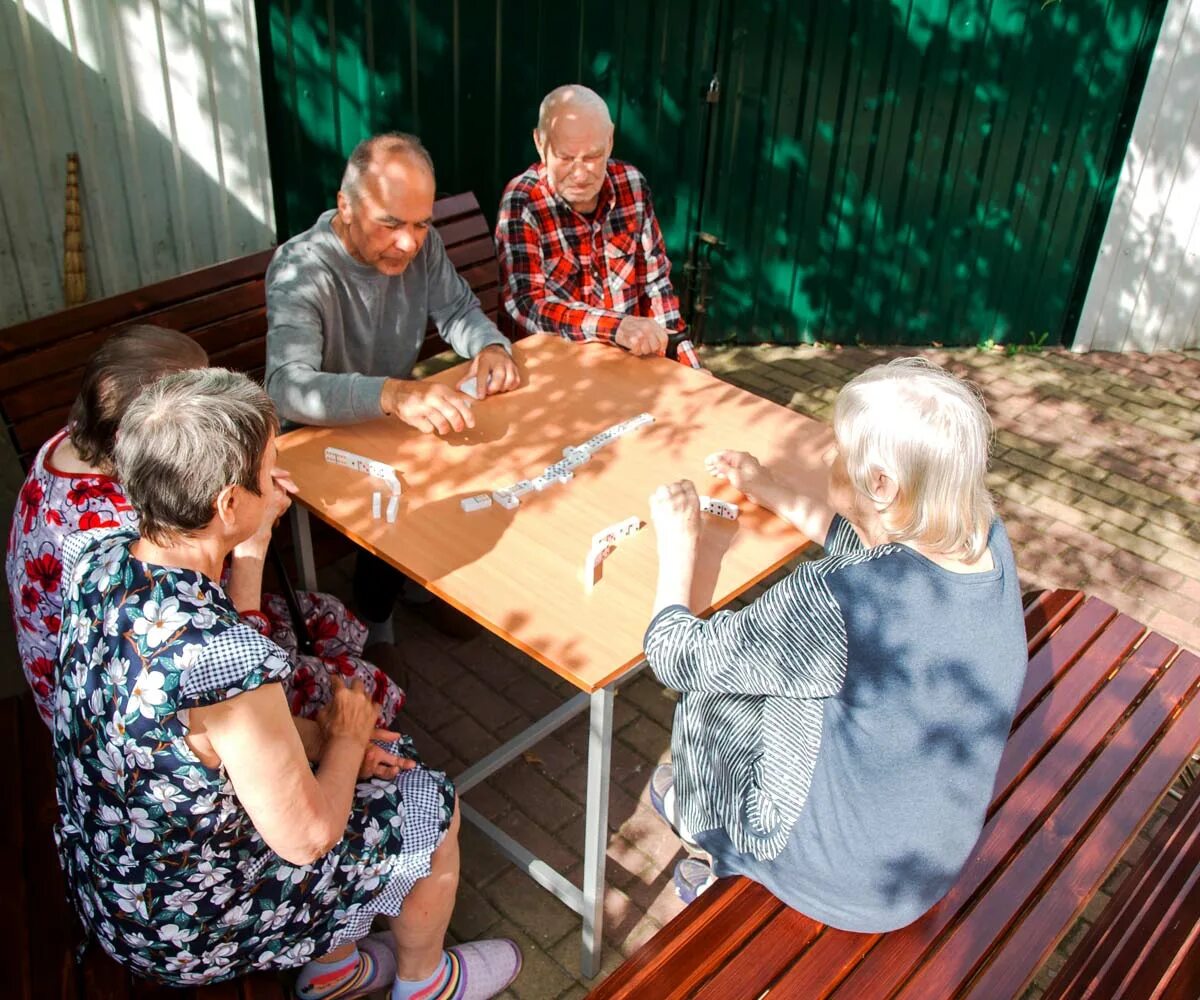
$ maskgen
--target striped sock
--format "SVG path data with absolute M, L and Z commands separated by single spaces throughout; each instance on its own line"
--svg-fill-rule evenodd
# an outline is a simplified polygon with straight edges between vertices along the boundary
M 392 986 L 391 1000 L 453 1000 L 460 995 L 460 988 L 462 984 L 461 961 L 455 953 L 444 951 L 441 965 L 429 978 L 419 981 L 401 980 L 397 978 Z
M 310 961 L 303 969 L 297 981 L 295 993 L 299 1000 L 332 1000 L 345 995 L 374 975 L 374 961 L 369 954 L 356 949 L 349 957 L 335 962 Z

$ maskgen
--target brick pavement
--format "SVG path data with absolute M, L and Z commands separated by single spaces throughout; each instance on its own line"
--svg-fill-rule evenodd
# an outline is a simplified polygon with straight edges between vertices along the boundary
M 1051 352 L 1006 356 L 969 350 L 920 352 L 975 380 L 986 396 L 997 430 L 991 482 L 1014 543 L 1025 589 L 1066 585 L 1087 590 L 1193 648 L 1200 649 L 1200 374 L 1200 354 L 1145 356 Z M 570 687 L 487 633 L 452 642 L 402 611 L 405 651 L 411 668 L 410 707 L 403 721 L 432 765 L 454 773 L 572 693 Z M 616 702 L 603 972 L 607 973 L 681 909 L 669 883 L 674 862 L 682 853 L 650 809 L 645 785 L 654 764 L 667 758 L 673 698 L 644 673 L 620 689 Z M 508 996 L 537 1000 L 583 997 L 587 986 L 578 978 L 579 926 L 577 917 L 513 868 L 469 824 L 463 824 L 463 882 L 451 929 L 460 940 L 502 933 L 516 938 L 526 953 L 525 969 Z M 580 717 L 464 797 L 497 824 L 577 877 L 581 866 L 587 724 Z M 761 346 L 704 351 L 706 362 L 718 376 L 818 419 L 828 419 L 836 390 L 857 371 L 912 350 Z M 0 691 L 22 686 L 10 644 L 0 635 Z M 1105 887 L 1112 892 L 1169 807 L 1169 801 L 1136 841 Z M 348 590 L 348 563 L 326 570 L 321 585 L 344 596 Z M 11 505 L 18 479 L 11 456 L 0 464 L 0 491 Z M 1036 1000 L 1044 979 L 1064 961 L 1065 946 L 1051 958 L 1027 995 Z M 1104 896 L 1085 911 L 1082 922 L 1094 919 Z M 1065 942 L 1077 941 L 1083 924 Z

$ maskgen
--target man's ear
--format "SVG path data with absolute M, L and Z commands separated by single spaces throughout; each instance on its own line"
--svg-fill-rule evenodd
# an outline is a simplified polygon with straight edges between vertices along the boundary
M 337 204 L 338 216 L 341 222 L 348 225 L 352 221 L 353 211 L 350 200 L 342 190 L 337 191 Z
M 232 485 L 228 485 L 221 490 L 216 498 L 214 516 L 219 519 L 225 528 L 232 528 L 240 509 L 241 498 L 239 494 L 239 487 Z
M 539 159 L 544 163 L 546 159 L 544 144 L 539 129 L 535 127 L 532 131 L 532 135 L 535 147 L 539 155 Z
M 606 156 L 606 160 L 611 158 L 614 146 L 615 130 L 615 126 L 610 126 L 610 132 L 607 145 Z

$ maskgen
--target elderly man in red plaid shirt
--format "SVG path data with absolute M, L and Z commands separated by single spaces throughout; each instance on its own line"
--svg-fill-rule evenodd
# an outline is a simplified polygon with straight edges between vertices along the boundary
M 502 197 L 496 233 L 501 273 L 501 295 L 504 309 L 516 326 L 528 332 L 555 333 L 567 339 L 614 344 L 640 357 L 667 354 L 669 340 L 680 361 L 700 368 L 690 344 L 682 337 L 685 327 L 670 279 L 670 268 L 646 179 L 634 166 L 610 158 L 615 130 L 606 103 L 593 90 L 577 85 L 565 85 L 552 90 L 542 102 L 533 138 L 541 160 L 508 184 Z

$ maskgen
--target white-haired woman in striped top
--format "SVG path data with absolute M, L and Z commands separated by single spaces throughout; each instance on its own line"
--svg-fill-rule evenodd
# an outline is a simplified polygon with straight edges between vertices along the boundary
M 651 499 L 660 563 L 655 613 L 644 640 L 648 661 L 662 683 L 681 692 L 672 734 L 672 763 L 655 772 L 651 798 L 684 838 L 711 854 L 712 866 L 689 858 L 676 869 L 676 886 L 688 901 L 717 875 L 743 874 L 762 883 L 789 905 L 836 928 L 865 932 L 889 931 L 915 920 L 947 892 L 978 838 L 1021 687 L 1027 661 L 1019 586 L 1012 551 L 985 485 L 991 422 L 973 386 L 918 358 L 870 368 L 845 386 L 836 401 L 829 475 L 799 488 L 745 452 L 723 451 L 708 457 L 708 470 L 825 546 L 825 557 L 802 565 L 744 609 L 699 620 L 688 606 L 701 527 L 696 490 L 689 480 L 660 487 Z

